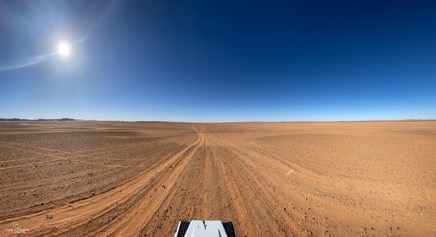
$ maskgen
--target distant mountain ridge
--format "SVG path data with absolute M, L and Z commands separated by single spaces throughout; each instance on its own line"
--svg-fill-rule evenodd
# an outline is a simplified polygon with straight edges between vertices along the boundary
M 28 119 L 12 118 L 0 118 L 0 121 L 76 121 L 76 119 L 69 118 L 53 119 Z

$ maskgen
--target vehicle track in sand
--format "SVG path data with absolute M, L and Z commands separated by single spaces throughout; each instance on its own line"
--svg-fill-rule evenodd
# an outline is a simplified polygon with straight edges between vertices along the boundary
M 117 232 L 127 234 L 140 230 L 147 218 L 144 219 L 144 215 L 150 217 L 158 207 L 159 202 L 164 198 L 166 192 L 165 188 L 157 190 L 153 195 L 141 197 L 137 197 L 138 195 L 145 194 L 143 190 L 150 191 L 155 187 L 150 185 L 150 182 L 162 182 L 164 177 L 164 185 L 171 187 L 189 160 L 199 147 L 204 141 L 202 133 L 198 131 L 198 140 L 161 163 L 155 165 L 138 177 L 114 189 L 97 196 L 53 209 L 44 211 L 37 213 L 4 220 L 0 222 L 0 229 L 4 230 L 18 222 L 23 226 L 33 235 L 45 235 L 49 234 L 64 235 L 78 234 L 84 226 L 86 235 L 92 235 L 93 231 L 88 222 L 102 219 L 104 217 L 119 205 L 130 204 L 125 210 L 123 214 L 126 218 L 118 220 L 110 226 L 106 225 L 102 228 L 96 228 L 93 226 L 96 230 L 104 231 L 106 235 L 112 232 Z M 120 213 L 116 213 L 117 216 L 121 216 Z M 150 200 L 143 197 L 150 197 Z M 137 218 L 140 213 L 141 218 Z M 132 203 L 131 200 L 137 200 Z
M 134 167 L 138 167 L 138 164 L 132 165 L 128 165 L 102 164 L 81 159 L 82 158 L 88 158 L 96 160 L 100 159 L 108 159 L 101 155 L 101 154 L 113 152 L 122 150 L 126 150 L 126 146 L 124 145 L 102 149 L 95 149 L 72 151 L 64 151 L 52 149 L 45 148 L 24 144 L 8 142 L 0 142 L 0 147 L 22 151 L 28 152 L 33 154 L 37 157 L 50 157 L 49 162 L 54 162 L 60 160 L 65 160 L 88 164 L 95 165 L 110 167 L 117 167 L 122 168 L 136 166 Z M 16 162 L 22 165 L 10 165 L 6 167 L 0 167 L 0 169 L 8 169 L 15 168 L 32 165 L 40 163 L 44 163 L 48 161 L 31 162 L 33 164 L 27 164 L 26 160 L 20 159 L 18 160 L 9 160 L 6 162 L 11 163 Z M 127 149 L 134 149 L 143 145 L 142 143 L 134 145 L 129 145 Z M 124 159 L 116 159 L 110 158 L 111 161 L 118 160 L 126 160 Z M 80 154 L 86 152 L 93 152 L 89 154 Z M 137 160 L 141 161 L 142 159 L 128 159 L 131 160 Z M 31 159 L 27 160 L 30 161 Z
M 15 198 L 20 198 L 14 186 L 32 187 L 33 192 L 50 185 L 47 171 L 54 172 L 53 179 L 63 184 L 55 188 L 72 192 L 71 181 L 85 179 L 84 186 L 93 188 L 108 185 L 105 178 L 118 182 L 101 192 L 89 193 L 62 205 L 50 205 L 50 201 L 30 211 L 17 208 L 20 199 L 12 204 L 21 212 L 9 212 L 9 216 L 0 216 L 0 236 L 15 235 L 10 230 L 27 230 L 28 236 L 173 236 L 179 220 L 206 219 L 232 221 L 239 236 L 395 236 L 404 235 L 435 236 L 436 209 L 436 137 L 417 135 L 408 131 L 427 129 L 436 132 L 436 122 L 384 124 L 377 123 L 277 124 L 158 124 L 136 125 L 120 123 L 82 125 L 86 127 L 98 126 L 97 130 L 110 144 L 96 141 L 99 137 L 91 133 L 77 134 L 99 145 L 87 144 L 65 148 L 56 143 L 50 147 L 48 141 L 40 144 L 28 138 L 9 142 L 0 134 L 0 150 L 7 154 L 0 163 L 8 166 L 0 167 L 5 183 L 0 180 L 0 187 Z M 142 130 L 136 131 L 137 125 L 154 136 L 142 136 Z M 5 207 L 9 201 L 0 198 L 0 207 Z M 41 164 L 52 164 L 53 168 L 47 169 Z M 70 165 L 75 167 L 74 173 L 69 173 Z M 33 175 L 31 180 L 23 179 L 27 175 Z M 130 129 L 136 133 L 123 134 Z M 112 126 L 122 131 L 117 134 Z M 67 126 L 74 128 L 74 123 Z

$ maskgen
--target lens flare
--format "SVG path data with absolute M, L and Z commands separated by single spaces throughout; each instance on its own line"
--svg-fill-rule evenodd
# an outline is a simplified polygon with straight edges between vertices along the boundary
M 71 53 L 71 46 L 68 42 L 64 41 L 63 41 L 59 43 L 57 47 L 57 53 L 61 56 L 65 58 L 69 57 Z

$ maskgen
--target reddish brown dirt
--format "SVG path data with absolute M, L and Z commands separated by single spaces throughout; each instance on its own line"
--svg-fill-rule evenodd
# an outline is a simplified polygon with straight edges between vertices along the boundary
M 381 236 L 436 236 L 436 122 L 295 123 L 184 124 L 170 123 L 50 122 L 14 123 L 0 122 L 0 236 L 172 236 L 180 219 L 219 219 L 225 221 L 233 221 L 239 236 Z

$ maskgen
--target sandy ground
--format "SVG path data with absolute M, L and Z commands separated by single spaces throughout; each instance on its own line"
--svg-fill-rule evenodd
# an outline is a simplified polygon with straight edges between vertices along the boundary
M 77 122 L 0 122 L 0 236 L 173 236 L 179 220 L 204 219 L 219 219 L 225 221 L 234 221 L 238 236 L 436 236 L 436 122 L 413 122 L 293 123 L 256 123 L 210 124 Z

